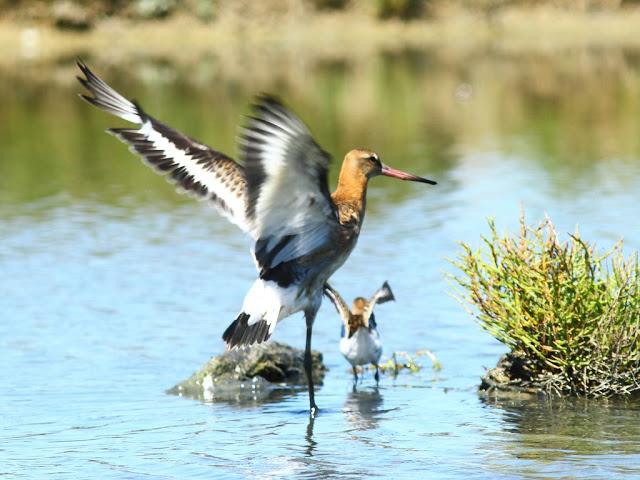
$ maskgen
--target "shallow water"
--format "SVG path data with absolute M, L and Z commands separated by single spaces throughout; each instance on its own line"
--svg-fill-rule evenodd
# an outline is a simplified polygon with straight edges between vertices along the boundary
M 320 65 L 296 78 L 275 78 L 257 86 L 239 85 L 212 67 L 197 77 L 159 61 L 121 69 L 97 65 L 96 69 L 157 116 L 231 154 L 235 127 L 255 90 L 277 91 L 308 121 L 322 146 L 337 157 L 351 146 L 369 144 L 390 164 L 440 181 L 436 188 L 376 178 L 370 186 L 367 218 L 357 249 L 332 281 L 346 298 L 370 294 L 388 279 L 398 300 L 376 309 L 386 353 L 430 348 L 444 367 L 434 373 L 425 357 L 419 374 L 383 378 L 377 390 L 370 375 L 353 392 L 350 371 L 338 352 L 339 320 L 330 304 L 324 303 L 315 326 L 314 347 L 323 352 L 330 371 L 316 396 L 322 414 L 310 425 L 306 392 L 254 404 L 204 403 L 163 393 L 224 348 L 219 335 L 233 318 L 255 274 L 242 235 L 205 206 L 178 196 L 102 130 L 120 123 L 76 100 L 78 88 L 64 83 L 45 89 L 36 68 L 32 79 L 16 83 L 12 72 L 0 74 L 0 267 L 0 425 L 0 474 L 12 478 L 294 478 L 561 478 L 637 478 L 640 474 L 640 405 L 636 402 L 483 399 L 475 391 L 484 368 L 493 366 L 505 348 L 483 332 L 451 296 L 452 287 L 445 277 L 460 240 L 476 243 L 487 230 L 485 217 L 494 216 L 500 227 L 515 229 L 521 204 L 532 222 L 548 212 L 561 232 L 571 232 L 578 223 L 583 236 L 607 247 L 623 236 L 627 250 L 640 249 L 637 214 L 640 186 L 640 70 L 627 52 L 595 53 L 587 57 L 598 66 L 592 69 L 569 54 L 564 60 L 476 58 L 455 66 L 430 53 L 376 58 L 365 72 L 347 65 Z M 274 338 L 303 347 L 305 323 L 297 315 L 280 324 Z M 62 65 L 63 75 L 73 75 L 71 66 Z

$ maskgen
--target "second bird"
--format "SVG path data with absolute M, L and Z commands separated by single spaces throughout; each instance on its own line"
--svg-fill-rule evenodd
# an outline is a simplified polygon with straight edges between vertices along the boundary
M 372 364 L 376 368 L 375 381 L 379 382 L 379 367 L 378 363 L 382 353 L 382 346 L 373 311 L 376 304 L 395 300 L 393 293 L 388 283 L 384 282 L 383 286 L 368 300 L 362 297 L 355 298 L 351 309 L 337 291 L 327 283 L 323 292 L 334 304 L 343 322 L 340 344 L 340 350 L 343 355 L 352 366 L 354 377 L 354 381 L 358 381 L 357 366 Z

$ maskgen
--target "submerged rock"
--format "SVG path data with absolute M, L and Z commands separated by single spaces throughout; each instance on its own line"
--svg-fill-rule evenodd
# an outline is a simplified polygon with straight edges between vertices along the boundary
M 294 390 L 302 387 L 306 388 L 307 382 L 304 370 L 304 351 L 279 342 L 271 342 L 225 352 L 213 358 L 191 377 L 170 389 L 168 393 L 187 396 L 208 401 L 226 401 L 263 400 L 276 394 L 281 396 L 283 390 Z M 312 350 L 313 366 L 313 378 L 316 385 L 321 385 L 327 368 L 323 365 L 321 353 Z

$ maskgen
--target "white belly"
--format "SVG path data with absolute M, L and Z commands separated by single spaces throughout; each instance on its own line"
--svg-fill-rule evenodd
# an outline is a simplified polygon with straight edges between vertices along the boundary
M 349 362 L 353 366 L 372 364 L 377 364 L 380 358 L 382 351 L 382 344 L 377 331 L 370 332 L 367 328 L 360 327 L 351 338 L 343 337 L 340 341 L 340 350 L 343 355 Z

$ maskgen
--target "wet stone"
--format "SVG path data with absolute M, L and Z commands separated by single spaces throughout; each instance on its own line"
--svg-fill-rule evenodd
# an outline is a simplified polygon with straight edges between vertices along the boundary
M 269 342 L 228 351 L 212 358 L 199 370 L 186 380 L 171 388 L 167 393 L 209 401 L 228 401 L 265 400 L 275 395 L 280 396 L 288 390 L 293 392 L 302 389 L 306 389 L 307 383 L 304 367 L 304 351 L 279 342 Z M 313 366 L 313 377 L 315 385 L 321 385 L 327 369 L 322 360 L 322 354 L 312 350 Z
M 507 353 L 500 358 L 495 368 L 489 369 L 483 377 L 479 389 L 480 393 L 505 395 L 506 394 L 527 395 L 535 394 L 544 395 L 544 382 L 542 378 L 537 378 L 530 374 L 530 369 L 528 368 L 530 361 L 521 355 L 511 353 Z

